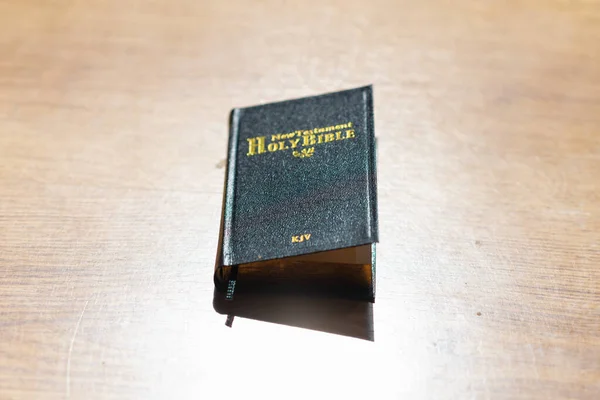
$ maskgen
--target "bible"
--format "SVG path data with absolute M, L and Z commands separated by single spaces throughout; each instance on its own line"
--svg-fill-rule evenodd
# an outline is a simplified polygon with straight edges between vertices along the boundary
M 372 86 L 366 86 L 350 90 L 232 110 L 231 115 L 223 207 L 218 251 L 214 276 L 215 285 L 230 300 L 237 291 L 285 292 L 294 291 L 349 295 L 375 301 L 375 247 L 378 237 L 376 169 Z

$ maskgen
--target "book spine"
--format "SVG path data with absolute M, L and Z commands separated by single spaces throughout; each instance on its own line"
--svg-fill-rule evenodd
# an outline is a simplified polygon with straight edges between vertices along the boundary
M 233 298 L 237 281 L 238 266 L 236 265 L 232 267 L 232 269 L 231 274 L 230 274 L 227 286 L 226 296 L 226 300 L 233 300 Z
M 226 183 L 224 209 L 223 228 L 223 238 L 221 260 L 222 265 L 231 265 L 234 263 L 232 250 L 233 246 L 233 233 L 232 229 L 233 225 L 233 221 L 235 217 L 234 210 L 235 185 L 237 172 L 237 153 L 238 147 L 239 125 L 241 114 L 241 109 L 235 109 L 231 111 L 230 120 L 230 126 L 228 150 L 228 157 L 226 175 Z

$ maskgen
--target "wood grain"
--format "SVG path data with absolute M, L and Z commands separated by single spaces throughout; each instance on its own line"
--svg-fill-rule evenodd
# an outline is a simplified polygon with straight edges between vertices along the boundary
M 600 391 L 600 3 L 593 1 L 311 1 L 288 3 L 275 1 L 0 0 L 0 399 L 184 399 L 247 398 L 509 399 L 598 399 Z M 231 329 L 214 309 L 212 275 L 219 223 L 229 109 L 374 83 L 379 172 L 380 242 L 378 249 L 378 298 L 371 312 L 375 342 L 238 317 Z M 356 321 L 351 308 L 339 313 Z

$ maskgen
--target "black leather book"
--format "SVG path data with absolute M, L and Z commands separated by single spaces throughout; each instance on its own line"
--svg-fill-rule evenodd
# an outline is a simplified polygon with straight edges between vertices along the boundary
M 336 293 L 341 292 L 375 300 L 375 244 L 378 240 L 376 170 L 372 87 L 368 86 L 335 93 L 231 110 L 227 168 L 221 231 L 215 274 L 215 286 L 232 296 L 234 290 L 286 291 L 295 289 Z

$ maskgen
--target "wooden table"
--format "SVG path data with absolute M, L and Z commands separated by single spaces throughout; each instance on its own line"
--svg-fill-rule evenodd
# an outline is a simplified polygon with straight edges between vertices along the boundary
M 0 2 L 0 399 L 15 399 L 327 399 L 600 399 L 600 4 L 592 1 L 340 1 L 321 2 L 148 0 L 4 0 Z M 212 278 L 220 216 L 229 109 L 353 87 L 371 83 L 375 89 L 376 132 L 379 139 L 379 200 L 378 295 L 376 305 L 341 301 L 329 303 L 272 299 L 226 328 L 225 317 L 215 311 Z

